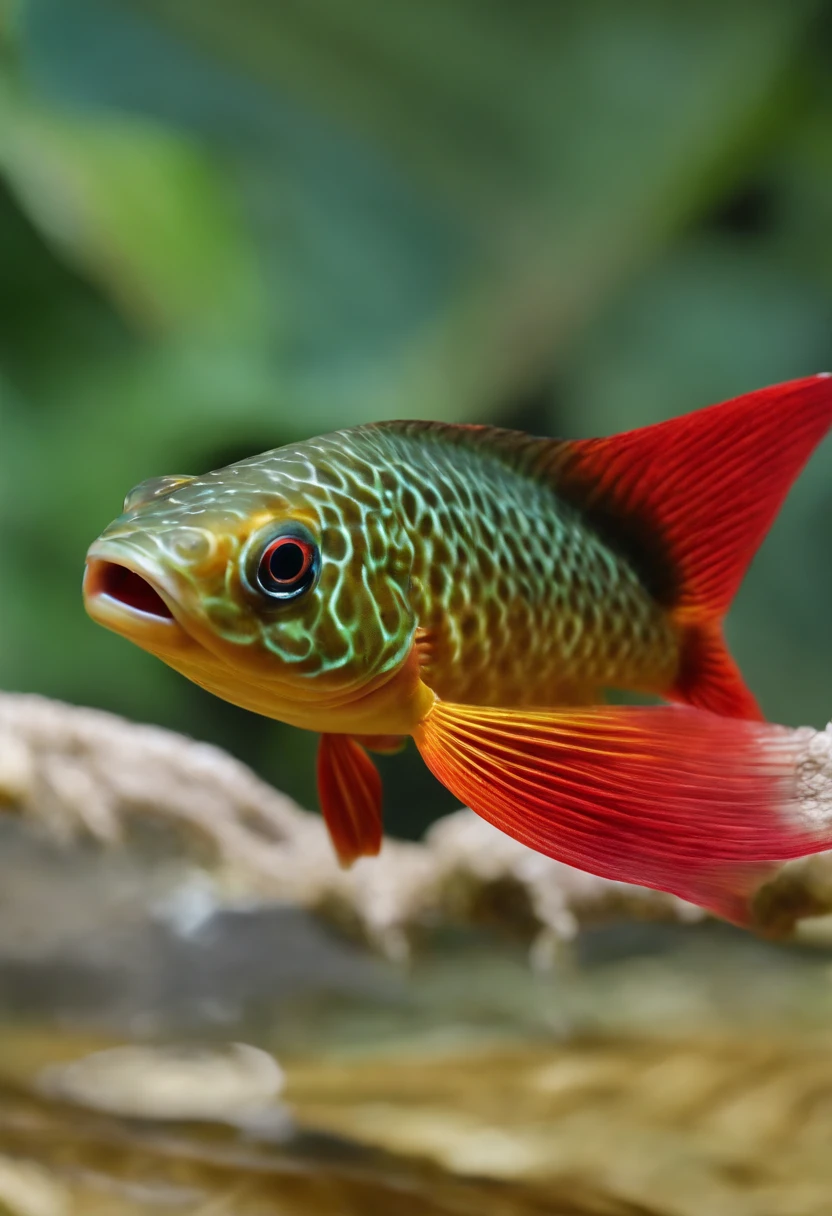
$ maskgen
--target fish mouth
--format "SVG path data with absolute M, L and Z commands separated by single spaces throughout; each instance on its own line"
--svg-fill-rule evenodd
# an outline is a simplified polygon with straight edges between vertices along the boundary
M 177 620 L 170 595 L 130 556 L 109 546 L 93 546 L 87 557 L 83 586 L 84 603 L 88 614 L 100 624 L 150 649 L 176 647 L 187 640 L 187 634 Z
M 159 594 L 145 578 L 124 566 L 113 562 L 98 559 L 89 564 L 89 578 L 94 587 L 93 595 L 105 597 L 134 612 L 160 619 L 174 619 L 171 610 Z

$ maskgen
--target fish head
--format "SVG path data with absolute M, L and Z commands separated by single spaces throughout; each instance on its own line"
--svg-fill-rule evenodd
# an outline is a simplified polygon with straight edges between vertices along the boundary
M 127 495 L 123 512 L 89 548 L 84 583 L 85 606 L 92 618 L 154 654 L 197 683 L 225 699 L 271 717 L 319 730 L 390 730 L 391 699 L 378 696 L 405 665 L 412 650 L 416 624 L 408 594 L 413 551 L 372 465 L 345 455 L 337 436 L 251 458 L 199 477 L 165 477 L 143 483 Z

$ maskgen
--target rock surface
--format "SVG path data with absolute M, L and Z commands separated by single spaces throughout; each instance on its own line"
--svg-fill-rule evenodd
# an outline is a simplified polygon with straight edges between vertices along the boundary
M 112 715 L 24 695 L 0 694 L 0 803 L 63 840 L 86 838 L 112 845 L 128 835 L 147 837 L 151 824 L 163 827 L 180 851 L 215 871 L 225 892 L 285 901 L 321 912 L 352 928 L 393 958 L 407 955 L 412 936 L 438 923 L 501 920 L 536 940 L 536 956 L 543 962 L 557 942 L 574 937 L 579 924 L 615 915 L 694 920 L 701 914 L 676 898 L 587 875 L 529 851 L 464 810 L 435 824 L 422 845 L 387 840 L 380 858 L 360 861 L 348 872 L 337 867 L 321 818 L 303 811 L 223 751 L 159 728 L 129 723 Z M 832 866 L 826 857 L 784 868 L 784 879 L 767 886 L 757 908 L 762 928 L 787 934 L 800 917 L 832 911 Z M 804 747 L 803 779 L 807 813 L 816 819 L 832 808 L 832 730 L 818 733 L 805 728 L 796 733 Z

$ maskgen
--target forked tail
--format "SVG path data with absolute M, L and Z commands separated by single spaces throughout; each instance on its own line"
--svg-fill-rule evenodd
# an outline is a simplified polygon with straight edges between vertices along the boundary
M 660 424 L 608 438 L 564 443 L 559 458 L 558 478 L 589 515 L 627 527 L 632 537 L 650 537 L 652 561 L 662 566 L 663 596 L 683 635 L 682 659 L 676 683 L 668 696 L 727 716 L 760 718 L 760 712 L 723 642 L 721 622 L 755 553 L 771 525 L 791 485 L 832 423 L 832 377 L 823 374 L 767 388 Z

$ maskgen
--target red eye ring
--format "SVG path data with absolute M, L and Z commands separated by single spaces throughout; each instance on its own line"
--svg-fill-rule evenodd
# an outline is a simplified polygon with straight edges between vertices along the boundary
M 300 536 L 290 534 L 275 538 L 264 549 L 259 560 L 257 570 L 257 583 L 261 591 L 271 598 L 282 599 L 291 599 L 301 594 L 311 586 L 317 573 L 318 550 L 316 545 Z
M 261 558 L 261 565 L 265 565 L 271 578 L 277 583 L 289 587 L 296 585 L 308 571 L 314 558 L 314 549 L 304 541 L 297 538 L 287 536 L 279 538 L 268 545 Z

